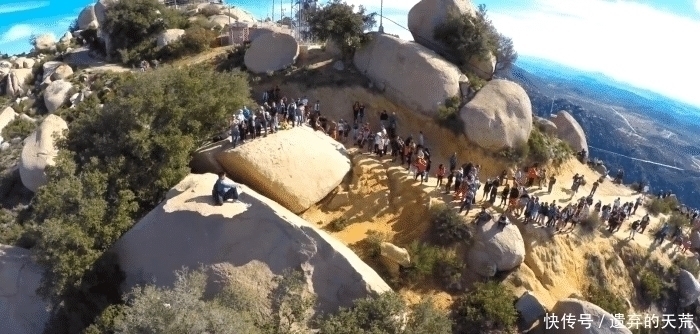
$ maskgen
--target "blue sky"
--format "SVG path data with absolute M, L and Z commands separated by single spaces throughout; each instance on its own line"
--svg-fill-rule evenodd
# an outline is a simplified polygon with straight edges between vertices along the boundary
M 95 2 L 88 0 L 64 0 L 42 1 L 0 0 L 0 52 L 4 53 L 13 54 L 29 51 L 30 47 L 28 40 L 32 34 L 52 33 L 58 39 L 66 32 L 71 23 L 85 6 Z
M 700 66 L 695 61 L 700 58 L 700 43 L 693 42 L 700 31 L 700 0 L 474 0 L 474 4 L 486 4 L 491 18 L 498 29 L 512 38 L 520 55 L 548 60 L 591 73 L 602 73 L 615 80 L 656 92 L 674 99 L 700 107 L 700 98 L 695 80 L 700 77 Z M 84 6 L 94 2 L 89 0 L 50 0 L 42 1 L 0 0 L 0 52 L 13 54 L 29 50 L 28 39 L 32 34 L 53 33 L 58 39 Z M 384 20 L 385 31 L 412 40 L 411 33 L 401 27 L 407 27 L 407 13 L 418 0 L 384 0 L 384 15 L 397 24 Z M 228 0 L 229 3 L 243 7 L 261 18 L 270 16 L 273 0 Z M 350 4 L 362 5 L 378 13 L 380 0 L 346 0 Z M 290 0 L 282 0 L 285 10 L 289 12 Z M 275 18 L 279 18 L 279 0 L 276 0 Z

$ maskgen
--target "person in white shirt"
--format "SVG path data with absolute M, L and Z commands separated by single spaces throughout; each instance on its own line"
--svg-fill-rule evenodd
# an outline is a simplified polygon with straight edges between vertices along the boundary
M 388 148 L 390 144 L 390 139 L 385 135 L 383 140 L 384 142 L 384 146 L 383 147 L 381 156 L 387 154 Z
M 380 151 L 383 146 L 383 136 L 381 132 L 377 132 L 375 136 L 374 151 L 374 153 L 380 155 Z
M 224 202 L 229 200 L 239 202 L 239 196 L 242 192 L 240 186 L 230 180 L 226 178 L 225 173 L 221 172 L 218 175 L 219 177 L 215 183 L 212 192 L 216 205 L 223 205 Z

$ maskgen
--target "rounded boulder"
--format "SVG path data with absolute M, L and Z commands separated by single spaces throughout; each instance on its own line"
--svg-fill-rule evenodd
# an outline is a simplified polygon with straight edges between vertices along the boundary
M 255 39 L 251 44 L 244 57 L 244 63 L 248 70 L 254 73 L 265 73 L 271 71 L 278 71 L 286 68 L 294 64 L 299 54 L 299 45 L 295 38 L 288 34 L 272 33 L 267 33 Z
M 53 113 L 57 110 L 67 101 L 70 96 L 70 92 L 72 88 L 72 83 L 62 80 L 57 80 L 50 83 L 47 87 L 44 92 L 44 103 L 49 113 Z
M 571 329 L 568 325 L 565 329 L 560 322 L 558 328 L 547 329 L 547 333 L 562 334 L 633 334 L 630 330 L 621 325 L 622 328 L 612 328 L 613 315 L 609 313 L 600 307 L 590 302 L 572 298 L 569 298 L 558 301 L 555 305 L 551 313 L 557 315 L 557 319 L 561 319 L 563 315 L 572 315 L 575 320 Z M 581 315 L 587 315 L 591 320 L 591 327 L 586 329 L 586 325 L 578 321 L 581 317 Z
M 580 152 L 582 149 L 589 153 L 585 133 L 581 126 L 569 112 L 562 110 L 557 113 L 551 120 L 557 127 L 557 134 L 559 138 L 569 144 L 575 152 Z
M 685 270 L 681 270 L 678 276 L 677 281 L 678 290 L 680 297 L 679 303 L 681 307 L 686 307 L 698 301 L 700 297 L 700 283 L 695 276 L 691 273 Z
M 21 180 L 24 186 L 35 193 L 38 188 L 47 182 L 45 171 L 46 166 L 54 165 L 54 159 L 57 155 L 58 151 L 55 145 L 57 139 L 63 135 L 64 130 L 67 130 L 67 123 L 62 119 L 55 115 L 49 115 L 43 121 L 36 130 L 25 139 L 20 158 L 19 169 Z
M 491 81 L 480 90 L 473 99 L 460 110 L 460 117 L 464 124 L 464 131 L 468 139 L 482 148 L 493 151 L 497 151 L 507 148 L 515 148 L 526 145 L 532 129 L 532 108 L 530 99 L 524 89 L 516 83 L 505 80 L 496 79 Z
M 95 5 L 88 5 L 81 11 L 78 17 L 78 26 L 80 30 L 85 30 L 97 27 L 100 24 L 97 22 L 97 18 L 95 14 Z
M 413 37 L 414 41 L 426 47 L 439 53 L 445 52 L 446 50 L 443 44 L 435 40 L 433 33 L 436 27 L 445 22 L 448 18 L 451 12 L 462 14 L 475 15 L 476 9 L 470 0 L 421 0 L 412 7 L 408 14 L 408 28 Z
M 526 252 L 523 238 L 517 226 L 513 224 L 508 224 L 502 230 L 494 220 L 490 220 L 477 226 L 474 236 L 474 244 L 469 252 L 470 267 L 477 268 L 481 268 L 476 272 L 483 276 L 492 276 L 499 271 L 506 271 L 514 269 L 524 262 Z

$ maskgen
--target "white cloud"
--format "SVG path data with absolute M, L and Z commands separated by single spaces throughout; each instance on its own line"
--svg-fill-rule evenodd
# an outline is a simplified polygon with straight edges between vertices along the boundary
M 49 1 L 24 1 L 26 2 L 21 2 L 4 4 L 0 4 L 0 14 L 11 13 L 29 10 L 45 7 L 49 5 Z
M 695 5 L 696 8 L 699 13 L 700 11 L 700 0 L 696 0 Z
M 695 81 L 700 75 L 700 67 L 691 60 L 700 58 L 700 45 L 689 41 L 688 36 L 700 30 L 700 20 L 694 20 L 656 9 L 647 5 L 628 1 L 586 0 L 576 1 L 536 0 L 533 7 L 516 12 L 491 11 L 490 16 L 498 29 L 512 38 L 519 53 L 551 60 L 583 70 L 600 72 L 618 80 L 700 106 L 700 94 L 697 94 Z
M 32 35 L 33 31 L 32 26 L 27 24 L 18 24 L 13 26 L 0 36 L 0 44 L 4 44 L 13 42 L 28 38 Z

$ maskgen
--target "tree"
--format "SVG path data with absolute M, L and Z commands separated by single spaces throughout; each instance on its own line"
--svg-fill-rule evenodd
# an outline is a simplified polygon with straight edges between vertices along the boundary
M 356 12 L 354 7 L 341 0 L 331 0 L 327 5 L 320 9 L 309 12 L 307 17 L 310 28 L 311 35 L 321 41 L 332 41 L 338 45 L 345 56 L 351 56 L 357 48 L 361 46 L 367 39 L 366 31 L 372 29 L 376 24 L 375 17 L 377 13 L 367 13 L 363 6 L 359 6 Z
M 496 73 L 500 73 L 507 72 L 511 70 L 512 66 L 516 61 L 519 56 L 515 50 L 514 45 L 512 39 L 504 35 L 499 33 L 498 36 L 498 46 L 495 55 L 497 60 L 495 69 Z

